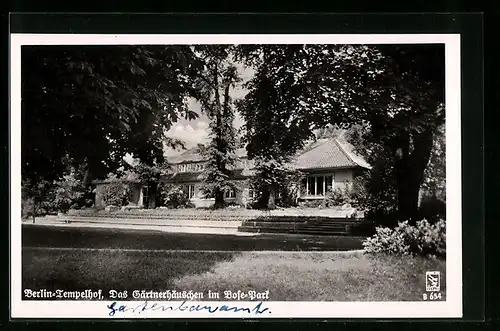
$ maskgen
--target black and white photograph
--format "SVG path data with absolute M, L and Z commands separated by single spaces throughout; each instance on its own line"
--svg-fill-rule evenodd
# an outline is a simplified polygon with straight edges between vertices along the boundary
M 12 217 L 11 224 L 13 317 L 158 318 L 243 317 L 252 318 L 295 317 L 461 317 L 461 254 L 460 85 L 459 38 L 455 35 L 244 35 L 157 35 L 29 35 L 11 35 L 11 111 L 12 167 Z

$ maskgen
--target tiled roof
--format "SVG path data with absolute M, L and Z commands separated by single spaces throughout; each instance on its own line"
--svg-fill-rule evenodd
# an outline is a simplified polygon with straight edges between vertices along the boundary
M 360 167 L 369 168 L 369 165 L 360 157 L 355 154 L 351 145 L 336 138 L 329 138 L 327 139 L 320 139 L 306 147 L 302 153 L 298 155 L 292 163 L 297 169 L 311 169 L 334 168 L 343 168 Z
M 370 165 L 361 157 L 354 152 L 353 146 L 341 138 L 329 138 L 325 139 L 320 139 L 306 146 L 293 161 L 292 165 L 300 169 L 344 168 L 359 167 L 370 168 Z M 203 157 L 199 153 L 198 148 L 193 148 L 175 157 L 169 159 L 170 163 L 181 163 L 198 162 L 203 161 Z M 243 147 L 236 151 L 236 155 L 241 158 L 246 156 L 246 151 Z

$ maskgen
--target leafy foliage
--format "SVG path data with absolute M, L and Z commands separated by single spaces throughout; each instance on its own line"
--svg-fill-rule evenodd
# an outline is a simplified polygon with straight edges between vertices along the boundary
M 186 98 L 193 89 L 189 77 L 198 71 L 197 61 L 190 47 L 181 46 L 25 46 L 22 52 L 22 128 L 22 170 L 24 178 L 53 180 L 61 177 L 68 165 L 87 165 L 90 178 L 100 178 L 120 167 L 125 154 L 129 153 L 149 164 L 163 159 L 163 143 L 176 145 L 180 142 L 165 137 L 165 132 L 180 118 L 192 119 L 198 115 L 187 109 Z
M 255 174 L 251 177 L 250 184 L 256 194 L 255 200 L 253 207 L 258 209 L 265 208 L 269 208 L 269 201 L 271 198 L 271 209 L 274 205 L 282 207 L 296 206 L 300 180 L 303 176 L 301 172 L 297 170 L 285 165 L 281 162 L 276 160 L 270 160 L 266 161 L 261 159 L 256 159 L 256 163 Z M 273 196 L 270 195 L 272 191 Z
M 232 46 L 218 45 L 203 45 L 195 48 L 204 63 L 204 70 L 196 80 L 197 98 L 202 106 L 202 110 L 208 117 L 210 121 L 209 127 L 210 131 L 209 137 L 211 142 L 200 151 L 207 159 L 206 168 L 203 174 L 203 185 L 202 190 L 206 196 L 215 197 L 214 209 L 224 207 L 224 192 L 228 190 L 235 190 L 236 186 L 232 183 L 231 170 L 235 166 L 236 160 L 234 153 L 237 146 L 236 132 L 233 126 L 234 116 L 233 102 L 230 95 L 230 90 L 236 86 L 241 80 L 238 76 L 237 69 L 232 63 L 230 57 L 232 50 Z
M 346 135 L 347 140 L 354 146 L 357 153 L 363 156 L 372 168 L 360 176 L 358 180 L 365 187 L 367 195 L 365 199 L 360 199 L 360 204 L 362 208 L 369 211 L 366 216 L 376 222 L 390 226 L 396 225 L 398 219 L 397 214 L 397 184 L 393 172 L 394 165 L 392 156 L 390 152 L 382 143 L 376 140 L 371 136 L 370 127 L 367 125 L 355 125 L 347 130 Z
M 136 175 L 139 182 L 143 184 L 144 188 L 148 189 L 148 201 L 146 201 L 146 208 L 152 207 L 163 204 L 163 199 L 160 186 L 160 178 L 168 172 L 169 166 L 166 162 L 155 164 L 150 165 L 143 162 L 139 162 L 133 167 L 132 172 Z
M 78 176 L 74 171 L 62 177 L 64 178 L 55 184 L 55 194 L 53 202 L 59 212 L 66 212 L 70 209 L 78 209 L 84 207 L 91 207 L 94 201 L 94 195 L 90 187 L 84 185 L 82 180 L 78 178 Z
M 105 185 L 102 194 L 103 199 L 107 205 L 116 206 L 123 206 L 127 205 L 129 201 L 130 189 L 126 184 L 119 181 L 115 181 Z
M 386 204 L 393 205 L 383 207 L 397 210 L 401 219 L 411 219 L 417 213 L 418 193 L 429 158 L 435 132 L 444 120 L 444 47 L 440 45 L 398 45 L 378 46 L 356 45 L 247 45 L 239 47 L 239 56 L 256 68 L 256 75 L 248 84 L 249 92 L 240 104 L 239 109 L 246 121 L 246 138 L 249 157 L 261 156 L 273 159 L 278 155 L 278 159 L 289 157 L 302 147 L 305 141 L 312 137 L 314 130 L 329 124 L 344 126 L 363 124 L 368 128 L 362 136 L 362 142 L 374 156 L 380 151 L 384 157 L 371 160 L 379 171 L 372 178 L 387 187 L 373 185 L 380 193 L 387 192 Z M 389 198 L 395 192 L 397 199 Z M 392 181 L 383 180 L 392 176 Z
M 347 187 L 338 187 L 328 192 L 325 200 L 326 206 L 341 206 L 346 204 L 355 205 L 356 205 L 356 202 L 353 196 L 352 196 L 350 187 L 346 186 Z
M 54 190 L 55 186 L 54 183 L 45 180 L 35 181 L 26 180 L 22 182 L 22 199 L 21 208 L 22 218 L 42 216 L 49 214 L 53 214 L 57 213 L 57 206 L 54 202 L 55 198 Z
M 381 227 L 376 228 L 376 234 L 366 240 L 363 244 L 365 251 L 372 254 L 383 253 L 399 255 L 414 255 L 446 257 L 446 228 L 445 221 L 442 220 L 432 225 L 425 219 L 417 222 L 415 226 L 410 225 L 407 221 L 399 223 L 395 228 Z
M 281 172 L 300 148 L 304 146 L 306 140 L 312 137 L 312 132 L 307 121 L 296 115 L 300 110 L 290 106 L 290 102 L 297 99 L 290 99 L 291 95 L 299 90 L 290 89 L 290 82 L 294 80 L 298 69 L 296 53 L 301 51 L 301 46 L 282 46 L 268 45 L 264 46 L 242 45 L 237 48 L 236 56 L 255 68 L 254 77 L 245 85 L 249 92 L 237 105 L 239 111 L 245 120 L 244 133 L 243 139 L 247 144 L 246 148 L 249 159 L 254 159 L 256 168 L 256 185 L 260 193 L 257 204 L 259 208 L 275 209 L 275 200 L 283 183 L 283 176 Z
M 395 161 L 392 152 L 381 143 L 374 139 L 367 126 L 356 125 L 346 131 L 346 137 L 356 147 L 356 151 L 366 159 L 372 165 L 372 169 L 361 177 L 368 194 L 365 199 L 360 200 L 362 208 L 369 210 L 367 217 L 382 225 L 383 224 L 390 226 L 395 224 L 400 219 L 397 208 L 398 192 L 397 178 L 394 174 Z M 443 127 L 441 127 L 434 136 L 434 141 L 430 159 L 425 169 L 421 189 L 421 204 L 419 208 L 417 217 L 421 219 L 425 218 L 432 223 L 445 218 L 446 179 L 445 166 L 446 160 L 444 150 L 445 143 Z
M 52 181 L 42 180 L 35 182 L 28 179 L 23 179 L 22 184 L 22 212 L 23 218 L 30 217 L 41 216 L 49 214 L 54 214 L 58 212 L 65 212 L 72 208 L 79 208 L 91 206 L 94 200 L 94 195 L 90 186 L 84 186 L 86 170 L 80 167 L 72 169 L 68 172 L 59 180 Z
M 161 186 L 161 195 L 163 199 L 163 204 L 167 207 L 173 209 L 194 207 L 194 205 L 189 202 L 188 193 L 184 191 L 180 185 L 169 184 Z

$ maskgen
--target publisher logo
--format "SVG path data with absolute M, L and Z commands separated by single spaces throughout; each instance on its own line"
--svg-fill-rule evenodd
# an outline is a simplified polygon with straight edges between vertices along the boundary
M 440 272 L 438 271 L 429 271 L 427 272 L 426 273 L 426 291 L 429 292 L 440 291 Z

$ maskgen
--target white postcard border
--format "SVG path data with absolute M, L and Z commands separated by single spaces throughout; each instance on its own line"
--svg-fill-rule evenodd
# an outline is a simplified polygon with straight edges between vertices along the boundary
M 240 318 L 398 318 L 455 318 L 462 317 L 462 257 L 461 150 L 460 35 L 456 34 L 324 34 L 280 35 L 276 34 L 264 35 L 192 35 L 188 34 L 174 35 L 113 35 L 59 34 L 10 34 L 10 41 L 10 139 L 10 156 L 11 250 L 10 254 L 11 306 L 11 318 L 109 318 L 109 309 L 105 307 L 113 301 L 21 301 L 22 278 L 21 247 L 21 94 L 21 45 L 51 45 L 70 44 L 74 45 L 189 44 L 369 44 L 409 44 L 444 43 L 446 58 L 446 166 L 447 221 L 446 302 L 278 302 L 274 301 L 264 302 L 264 306 L 272 312 L 257 316 L 242 312 L 224 312 L 210 313 L 206 310 L 194 312 L 183 311 L 130 313 L 120 314 L 120 318 Z M 253 302 L 242 301 L 238 302 L 199 302 L 203 305 L 218 305 L 225 304 L 229 306 L 252 307 Z M 181 302 L 162 302 L 162 304 L 173 306 Z M 124 304 L 132 305 L 135 303 L 127 300 Z

